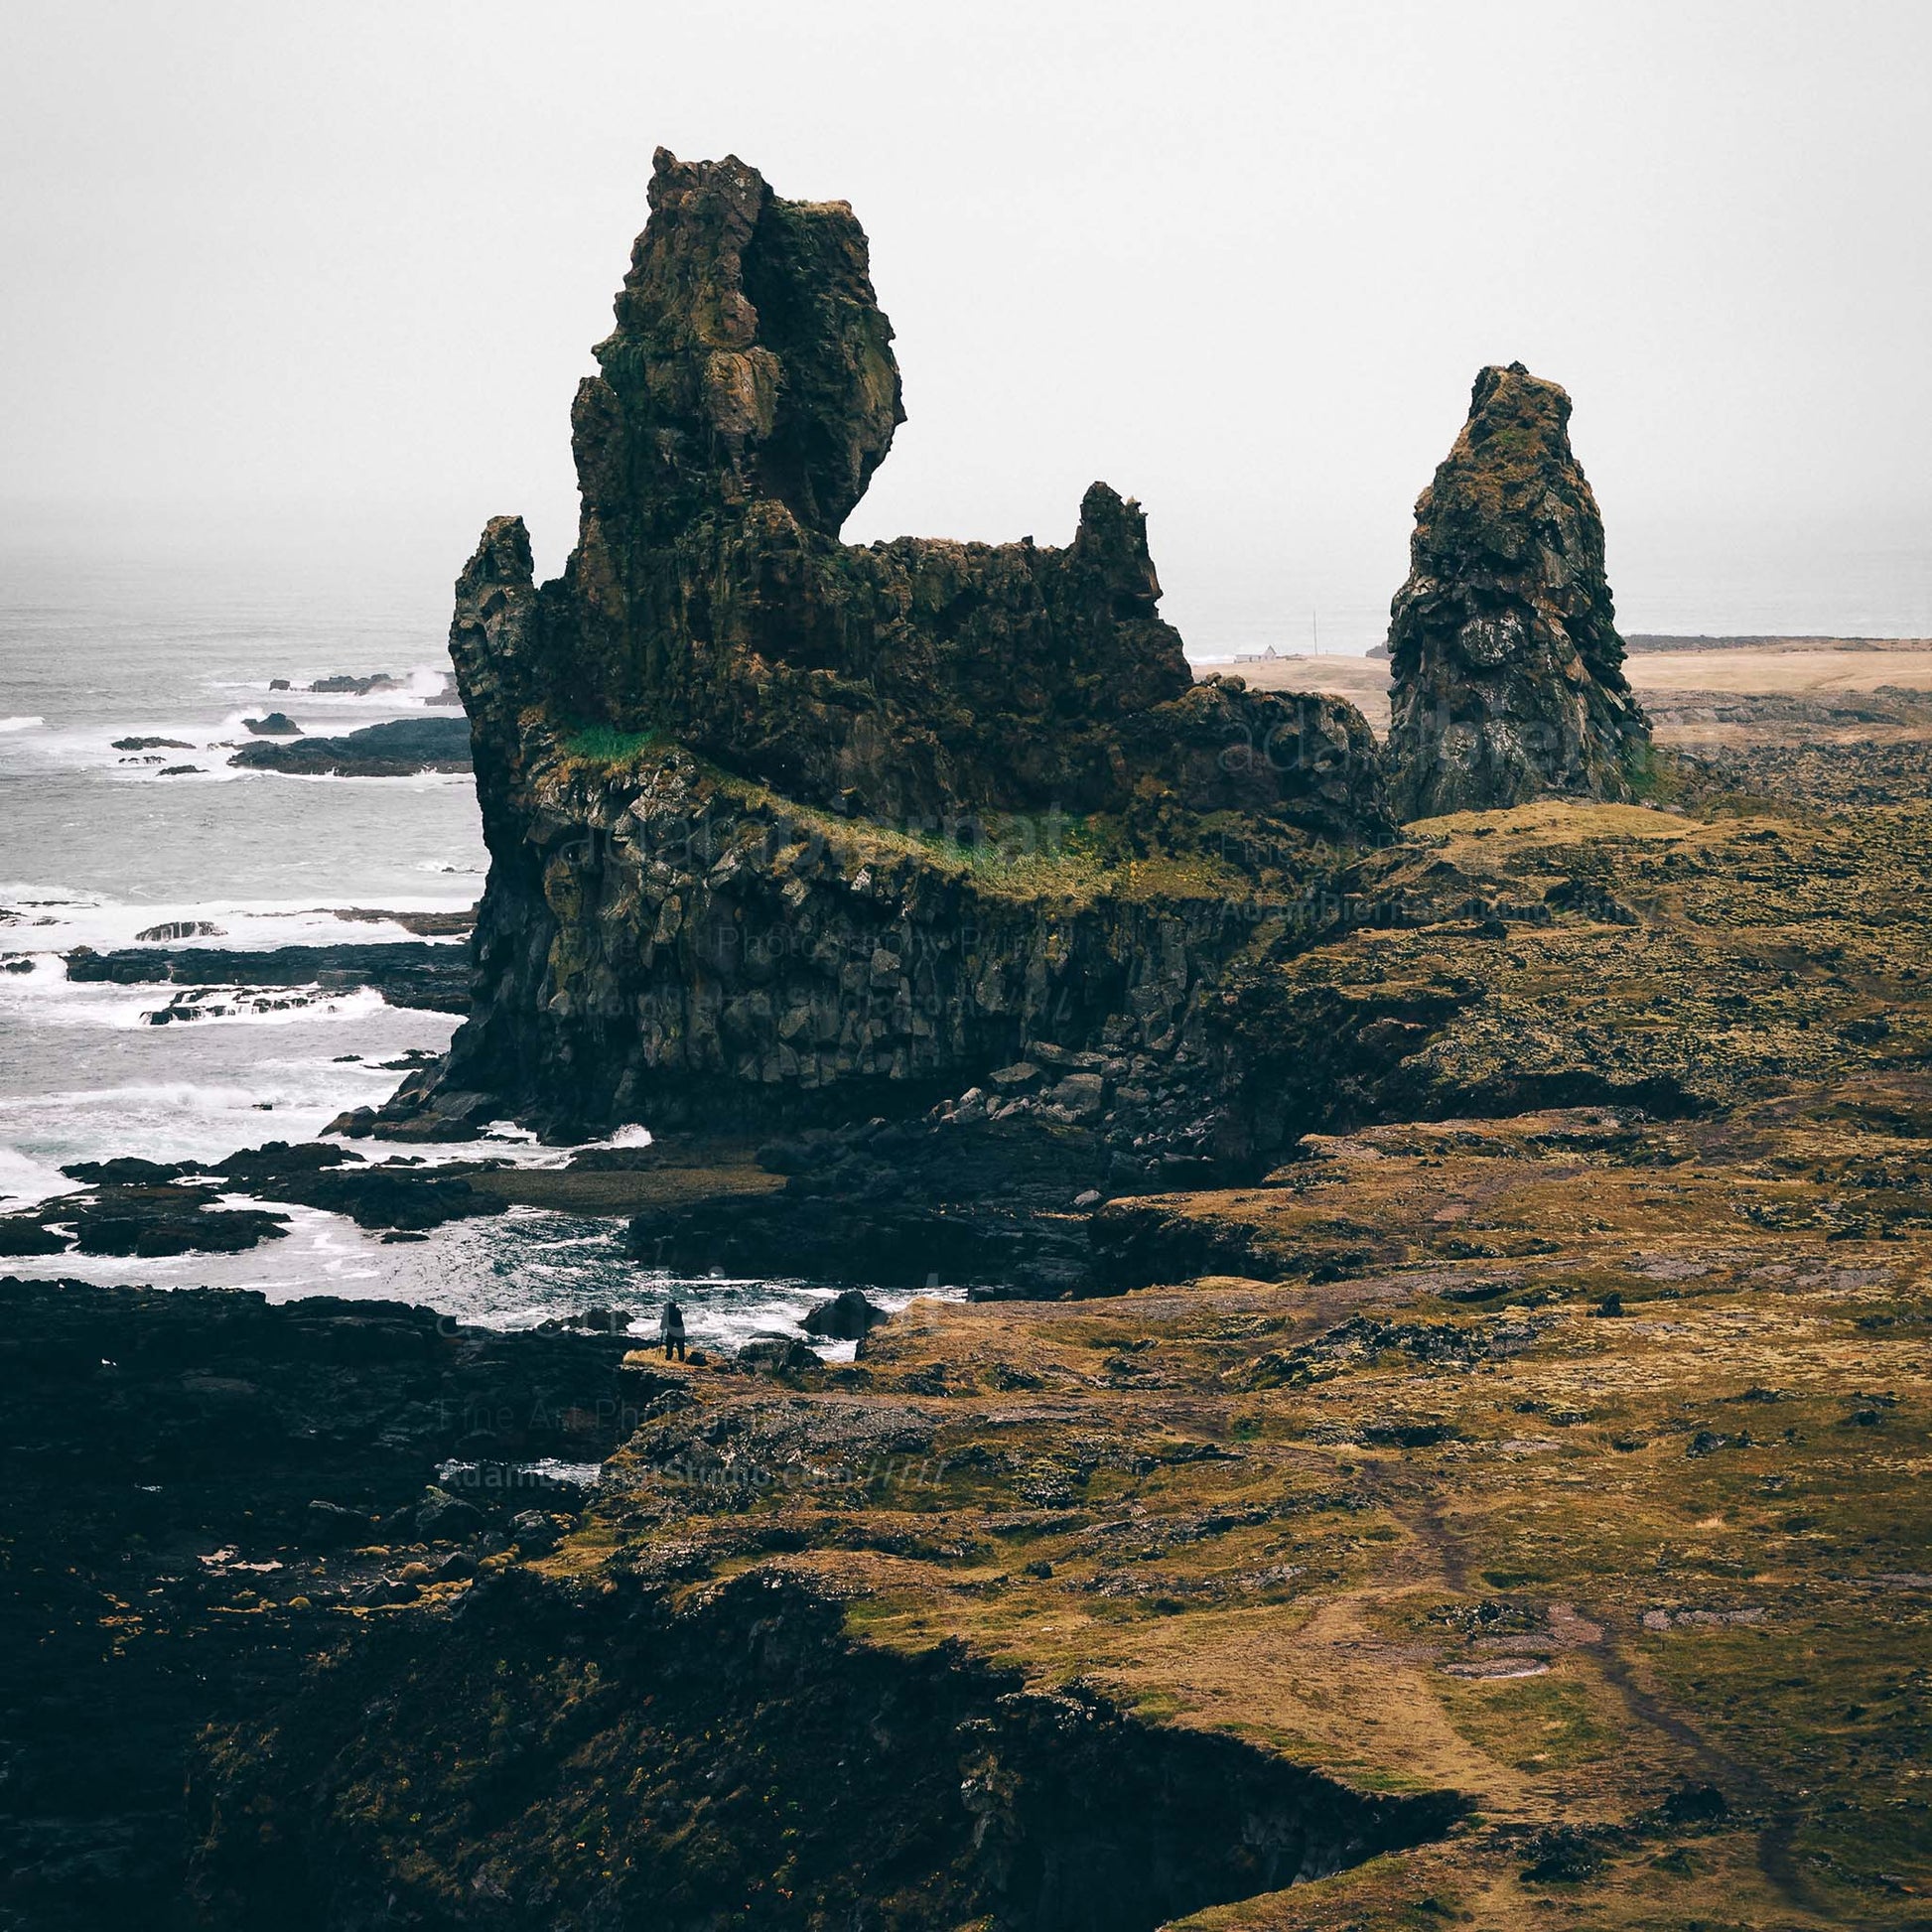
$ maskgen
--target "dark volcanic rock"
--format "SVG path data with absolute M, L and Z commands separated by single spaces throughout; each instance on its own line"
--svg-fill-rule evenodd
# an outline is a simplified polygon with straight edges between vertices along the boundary
M 244 719 L 244 725 L 249 732 L 261 736 L 299 736 L 302 728 L 284 713 L 277 711 L 258 719 Z
M 1394 804 L 1403 819 L 1512 805 L 1548 792 L 1622 800 L 1633 796 L 1647 763 L 1649 728 L 1622 672 L 1624 652 L 1605 576 L 1602 523 L 1594 498 L 1568 442 L 1569 396 L 1517 364 L 1484 368 L 1475 381 L 1468 421 L 1417 506 L 1409 578 L 1393 602 L 1390 639 L 1394 693 L 1389 749 Z
M 315 694 L 343 694 L 362 696 L 390 691 L 401 687 L 406 681 L 392 674 L 378 673 L 366 675 L 336 674 L 316 680 L 306 688 Z
M 507 1202 L 472 1187 L 469 1176 L 503 1166 L 494 1160 L 424 1169 L 368 1166 L 352 1151 L 331 1143 L 290 1144 L 272 1141 L 257 1149 L 244 1150 L 202 1172 L 218 1177 L 230 1190 L 244 1190 L 270 1200 L 291 1201 L 346 1215 L 362 1227 L 420 1232 L 453 1220 L 503 1213 Z
M 19 1257 L 63 1253 L 69 1246 L 67 1238 L 55 1232 L 30 1215 L 0 1217 L 0 1256 Z
M 271 1307 L 260 1294 L 191 1289 L 152 1291 L 0 1279 L 0 1539 L 7 1585 L 0 1591 L 0 1757 L 6 1767 L 0 1920 L 23 1927 L 185 1927 L 208 1922 L 189 1901 L 186 1863 L 202 1829 L 184 1799 L 188 1765 L 209 1724 L 236 1722 L 298 1692 L 304 1663 L 352 1634 L 358 1620 L 339 1607 L 375 1586 L 412 1593 L 399 1577 L 419 1552 L 395 1544 L 413 1529 L 435 1565 L 483 1518 L 506 1522 L 512 1498 L 488 1491 L 428 1527 L 417 1504 L 441 1464 L 456 1454 L 601 1459 L 636 1421 L 616 1380 L 624 1340 L 599 1335 L 493 1335 L 397 1303 L 319 1299 Z
M 460 582 L 452 647 L 466 699 L 483 734 L 511 754 L 517 709 L 536 701 L 562 723 L 672 737 L 808 802 L 895 820 L 999 809 L 1086 811 L 1125 807 L 1142 776 L 1203 731 L 1178 633 L 1162 621 L 1142 511 L 1100 483 L 1088 490 L 1068 549 L 905 539 L 859 548 L 836 540 L 902 415 L 890 328 L 872 293 L 865 237 L 846 206 L 784 203 L 744 163 L 685 164 L 659 151 L 650 215 L 617 305 L 618 329 L 596 351 L 604 372 L 580 387 L 572 427 L 583 506 L 580 540 L 561 581 L 536 589 L 520 519 L 496 518 Z M 1277 705 L 1231 683 L 1221 700 L 1243 742 L 1289 750 Z M 1294 753 L 1250 761 L 1245 800 L 1296 805 L 1307 780 Z M 1371 829 L 1380 821 L 1371 761 L 1356 786 Z M 1219 810 L 1220 796 L 1182 802 Z
M 380 1923 L 515 1925 L 476 1875 L 542 1873 L 547 1924 L 603 1927 L 874 1926 L 920 1932 L 972 1925 L 1008 1932 L 1150 1932 L 1207 1905 L 1281 1887 L 1443 1833 L 1466 1806 L 1452 1793 L 1361 1794 L 1232 1734 L 1137 1722 L 1084 1686 L 1048 1694 L 947 1642 L 908 1652 L 854 1640 L 838 1604 L 796 1580 L 760 1573 L 682 1594 L 629 1585 L 593 1594 L 521 1570 L 470 1592 L 454 1625 L 411 1614 L 379 1619 L 307 1698 L 259 1715 L 197 1771 L 194 1803 L 207 1823 L 196 1873 L 212 1925 L 345 1927 Z M 569 1857 L 594 1811 L 601 1857 Z M 390 1792 L 407 1795 L 409 1831 L 391 1828 Z
M 75 1165 L 65 1172 L 87 1191 L 52 1197 L 24 1214 L 0 1220 L 0 1252 L 22 1255 L 61 1252 L 69 1243 L 52 1230 L 73 1224 L 80 1252 L 146 1257 L 195 1252 L 237 1252 L 286 1233 L 287 1215 L 254 1209 L 224 1209 L 214 1205 L 217 1194 L 245 1192 L 267 1201 L 297 1203 L 346 1215 L 360 1226 L 417 1233 L 459 1219 L 502 1213 L 507 1202 L 471 1185 L 471 1177 L 503 1165 L 490 1161 L 425 1168 L 366 1165 L 358 1155 L 337 1144 L 273 1142 L 231 1155 L 212 1167 L 195 1163 L 163 1165 L 132 1159 Z
M 808 1312 L 801 1324 L 808 1333 L 834 1339 L 860 1340 L 873 1328 L 891 1318 L 886 1311 L 876 1307 L 858 1289 L 848 1289 Z
M 596 349 L 603 372 L 581 385 L 572 422 L 584 520 L 563 584 L 544 593 L 541 646 L 553 694 L 565 675 L 580 719 L 628 731 L 659 729 L 823 805 L 857 793 L 865 810 L 893 817 L 998 805 L 1088 809 L 1120 800 L 1130 784 L 1117 740 L 1145 731 L 1150 707 L 1184 696 L 1192 681 L 1175 633 L 1156 616 L 1159 593 L 1139 508 L 1098 483 L 1089 490 L 1069 550 L 909 540 L 853 549 L 835 539 L 903 418 L 891 330 L 872 293 L 866 237 L 846 206 L 785 203 L 741 161 L 687 165 L 660 150 L 650 193 L 652 214 L 617 303 L 617 332 Z
M 791 1374 L 808 1371 L 823 1366 L 822 1359 L 805 1343 L 783 1336 L 756 1337 L 738 1349 L 735 1359 L 740 1367 L 752 1372 L 774 1374 Z
M 188 987 L 318 987 L 327 993 L 373 986 L 392 1005 L 458 1013 L 468 1011 L 471 967 L 467 947 L 414 942 L 374 943 L 322 946 L 289 946 L 260 952 L 199 947 L 176 951 L 144 948 L 97 952 L 82 945 L 65 956 L 70 981 L 130 984 L 171 984 Z
M 419 1232 L 459 1219 L 503 1213 L 505 1201 L 477 1191 L 462 1175 L 400 1174 L 388 1171 L 347 1170 L 263 1183 L 262 1192 L 346 1215 L 360 1226 Z
M 649 1266 L 691 1271 L 709 1267 L 750 1274 L 805 1273 L 823 1282 L 892 1288 L 970 1284 L 1042 1300 L 1080 1294 L 1090 1286 L 1086 1221 L 1066 1211 L 1070 1202 L 1121 1164 L 1105 1141 L 1089 1129 L 1033 1116 L 991 1122 L 982 1115 L 965 1120 L 867 1122 L 765 1151 L 762 1161 L 789 1173 L 784 1190 L 767 1195 L 666 1208 L 632 1217 L 626 1238 L 631 1254 Z
M 230 765 L 308 775 L 395 776 L 427 771 L 458 771 L 471 769 L 471 735 L 466 719 L 438 717 L 399 720 L 363 728 L 341 737 L 304 739 L 299 744 L 257 745 L 243 748 L 229 759 Z
M 193 1163 L 166 1165 L 126 1159 L 96 1164 L 77 1164 L 67 1173 L 83 1183 L 83 1190 L 46 1198 L 27 1211 L 0 1220 L 0 1254 L 34 1255 L 75 1251 L 92 1255 L 153 1258 L 194 1253 L 238 1253 L 287 1234 L 288 1215 L 256 1208 L 226 1208 L 218 1204 L 218 1189 L 197 1182 L 207 1172 Z
M 93 1255 L 152 1258 L 193 1253 L 231 1253 L 249 1250 L 264 1240 L 286 1236 L 288 1216 L 264 1210 L 212 1208 L 183 1190 L 154 1190 L 156 1199 L 143 1200 L 125 1193 L 105 1199 L 98 1208 L 80 1213 L 74 1221 L 76 1252 Z
M 312 1499 L 307 1505 L 300 1531 L 302 1541 L 315 1547 L 325 1549 L 368 1540 L 374 1529 L 374 1519 L 366 1512 L 347 1508 L 324 1499 Z
M 265 1200 L 298 1203 L 344 1214 L 362 1227 L 420 1232 L 454 1220 L 502 1213 L 505 1201 L 473 1188 L 468 1177 L 502 1165 L 486 1162 L 432 1168 L 403 1168 L 365 1165 L 360 1156 L 337 1144 L 270 1142 L 259 1148 L 241 1151 L 208 1168 L 187 1163 L 181 1173 L 216 1179 L 224 1191 L 251 1193 Z M 204 1212 L 196 1218 L 198 1228 L 234 1217 Z M 134 1190 L 125 1187 L 104 1199 L 123 1200 Z M 37 1211 L 45 1217 L 59 1205 L 50 1204 Z M 213 1247 L 213 1241 L 201 1241 L 196 1247 Z M 139 1163 L 115 1163 L 112 1167 L 133 1167 Z
M 120 1157 L 97 1163 L 76 1163 L 61 1169 L 68 1177 L 90 1184 L 121 1185 L 161 1185 L 199 1171 L 197 1163 L 156 1163 L 136 1157 Z
M 845 206 L 784 203 L 738 160 L 691 166 L 659 153 L 647 226 L 573 418 L 583 523 L 563 578 L 538 587 L 521 520 L 493 519 L 459 581 L 450 647 L 475 734 L 478 792 L 493 866 L 478 928 L 478 1002 L 444 1071 L 406 1084 L 375 1129 L 439 1134 L 509 1112 L 563 1136 L 632 1120 L 752 1129 L 921 1112 L 1047 1042 L 1096 1057 L 1058 1081 L 1060 1121 L 1097 1121 L 1110 1105 L 1103 1061 L 1138 1050 L 1173 1124 L 1200 1139 L 1227 1108 L 1228 1061 L 1207 1036 L 1215 978 L 1311 876 L 1391 830 L 1373 739 L 1353 709 L 1327 697 L 1254 692 L 1234 677 L 1194 685 L 1176 633 L 1163 621 L 1140 509 L 1096 483 L 1067 549 L 911 540 L 847 547 L 836 533 L 887 449 L 900 412 L 890 331 L 871 291 L 865 237 Z
M 365 923 L 393 923 L 419 937 L 468 936 L 475 931 L 476 909 L 474 905 L 458 911 L 433 911 L 356 907 L 328 907 L 334 917 L 346 922 Z

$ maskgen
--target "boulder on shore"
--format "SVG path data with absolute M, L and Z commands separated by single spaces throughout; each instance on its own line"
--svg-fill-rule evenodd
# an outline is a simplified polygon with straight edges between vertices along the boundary
M 735 1359 L 739 1367 L 755 1372 L 778 1375 L 802 1372 L 822 1366 L 822 1360 L 815 1351 L 802 1342 L 786 1337 L 759 1337 L 746 1343 L 737 1352 Z
M 845 1289 L 830 1301 L 810 1310 L 801 1324 L 808 1333 L 836 1340 L 861 1340 L 873 1327 L 890 1320 L 890 1315 L 875 1305 L 859 1289 Z

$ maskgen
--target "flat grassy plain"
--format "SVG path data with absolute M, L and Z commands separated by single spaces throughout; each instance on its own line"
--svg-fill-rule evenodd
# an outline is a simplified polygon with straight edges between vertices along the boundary
M 1888 688 L 1911 693 L 1932 693 L 1932 645 L 1921 639 L 1879 644 L 1866 641 L 1799 639 L 1786 644 L 1755 644 L 1731 648 L 1636 651 L 1626 660 L 1626 673 L 1646 707 L 1679 705 L 1694 694 L 1813 700 L 1875 693 Z M 1388 660 L 1310 655 L 1287 656 L 1206 668 L 1242 677 L 1257 690 L 1322 690 L 1355 703 L 1378 735 L 1386 734 L 1389 719 Z M 1674 743 L 1681 734 L 1673 724 L 1660 729 L 1661 742 Z

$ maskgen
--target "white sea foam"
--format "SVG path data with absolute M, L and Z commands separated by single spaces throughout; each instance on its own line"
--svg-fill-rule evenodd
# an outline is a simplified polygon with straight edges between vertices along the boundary
M 8 1147 L 0 1146 L 0 1212 L 28 1205 L 70 1188 L 72 1183 L 53 1166 L 33 1159 Z
M 550 1147 L 538 1142 L 534 1136 L 508 1122 L 498 1122 L 485 1129 L 481 1139 L 471 1141 L 394 1143 L 372 1139 L 356 1140 L 353 1149 L 374 1166 L 429 1165 L 484 1159 L 499 1161 L 515 1169 L 554 1170 L 564 1168 L 579 1150 L 569 1147 Z M 541 1209 L 514 1207 L 508 1211 L 513 1216 L 539 1216 Z
M 165 924 L 207 924 L 221 928 L 219 933 L 158 943 L 174 948 L 263 950 L 293 944 L 317 945 L 408 941 L 417 937 L 395 921 L 348 921 L 337 917 L 335 907 L 310 900 L 282 898 L 216 898 L 188 901 L 131 902 L 43 884 L 0 882 L 0 906 L 26 915 L 19 924 L 0 924 L 0 951 L 65 952 L 82 944 L 105 951 L 135 944 L 137 933 Z M 440 913 L 468 912 L 473 901 L 467 893 L 382 895 L 384 911 Z M 445 935 L 429 942 L 462 947 L 466 937 Z
M 40 716 L 15 715 L 0 718 L 0 734 L 12 734 L 44 727 L 45 719 Z
M 367 774 L 303 772 L 253 768 L 230 771 L 232 776 L 250 779 L 272 779 L 322 785 L 375 786 L 390 792 L 400 789 L 419 790 L 471 787 L 475 782 L 469 771 L 417 771 L 396 775 L 380 776 Z
M 165 1025 L 182 1028 L 228 1027 L 283 1028 L 322 1021 L 335 1023 L 362 1021 L 387 1005 L 379 991 L 367 987 L 329 993 L 314 984 L 292 987 L 175 988 L 158 1001 L 152 996 L 164 989 L 150 989 L 150 999 L 135 1024 L 155 1026 L 155 1014 L 171 1010 L 177 1017 Z
M 126 1029 L 162 1026 L 183 1031 L 237 1026 L 277 1028 L 310 1023 L 365 1020 L 387 1006 L 380 993 L 369 987 L 326 992 L 317 985 L 295 986 L 195 988 L 161 984 L 132 987 L 106 982 L 69 982 L 60 961 L 44 961 L 31 973 L 0 978 L 0 1012 L 34 1026 Z M 190 1016 L 158 1024 L 152 1016 L 170 1010 Z
M 290 679 L 290 689 L 271 689 L 269 678 L 210 680 L 205 688 L 225 695 L 245 693 L 248 709 L 236 717 L 259 717 L 272 708 L 293 716 L 321 711 L 342 713 L 361 723 L 385 713 L 394 716 L 416 716 L 445 690 L 451 668 L 447 660 L 443 665 L 419 665 L 391 674 L 400 681 L 388 689 L 359 693 L 349 691 L 318 692 L 310 688 L 319 679 L 339 674 L 340 670 L 312 669 L 276 673 Z

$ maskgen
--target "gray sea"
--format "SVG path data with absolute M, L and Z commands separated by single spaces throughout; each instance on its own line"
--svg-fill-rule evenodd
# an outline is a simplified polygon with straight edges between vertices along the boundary
M 69 983 L 62 955 L 74 946 L 116 947 L 163 923 L 205 922 L 221 948 L 414 938 L 393 920 L 345 919 L 345 911 L 459 911 L 477 900 L 487 864 L 468 775 L 389 779 L 314 778 L 230 769 L 230 747 L 250 740 L 243 721 L 279 707 L 313 736 L 427 712 L 447 675 L 448 574 L 407 564 L 343 571 L 330 556 L 287 552 L 253 566 L 214 556 L 100 558 L 68 541 L 0 554 L 0 961 L 31 968 L 0 971 L 0 1212 L 69 1187 L 62 1166 L 121 1156 L 210 1160 L 269 1139 L 311 1140 L 343 1109 L 384 1100 L 402 1076 L 380 1066 L 412 1049 L 441 1050 L 458 1022 L 447 1015 L 393 1008 L 371 991 L 184 1025 L 148 1025 L 169 989 Z M 426 1242 L 385 1246 L 342 1216 L 273 1201 L 291 1215 L 289 1235 L 244 1254 L 137 1261 L 68 1255 L 0 1262 L 0 1272 L 126 1282 L 258 1288 L 277 1300 L 318 1293 L 408 1299 L 492 1325 L 517 1326 L 594 1306 L 625 1310 L 648 1330 L 667 1292 L 683 1301 L 694 1341 L 730 1345 L 760 1332 L 786 1332 L 830 1289 L 808 1282 L 670 1277 L 624 1259 L 621 1224 L 525 1209 L 442 1228 Z M 569 1157 L 505 1123 L 450 1155 L 559 1166 Z M 401 679 L 401 689 L 365 696 L 270 690 L 271 682 L 380 673 Z M 115 740 L 152 737 L 178 742 L 149 752 L 117 751 Z

